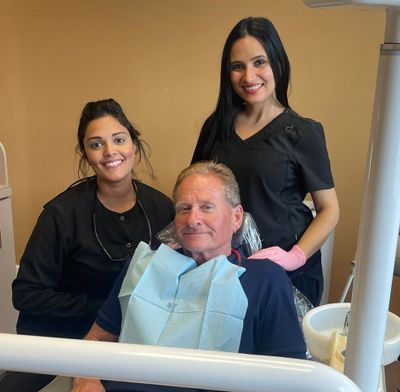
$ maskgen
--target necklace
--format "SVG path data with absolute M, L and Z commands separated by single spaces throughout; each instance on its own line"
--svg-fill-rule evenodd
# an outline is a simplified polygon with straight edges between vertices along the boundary
M 106 248 L 100 238 L 97 230 L 96 219 L 95 206 L 96 202 L 97 192 L 94 192 L 93 209 L 92 215 L 93 227 L 93 231 L 97 241 L 99 245 L 104 252 L 106 254 L 110 261 L 125 261 L 128 257 L 118 258 L 113 257 L 110 253 Z M 148 243 L 151 247 L 152 237 L 152 233 L 150 221 L 142 204 L 140 201 L 137 187 L 136 183 L 132 180 L 133 187 L 136 194 L 136 202 L 138 205 L 140 210 L 146 221 L 147 226 L 148 230 L 149 239 Z

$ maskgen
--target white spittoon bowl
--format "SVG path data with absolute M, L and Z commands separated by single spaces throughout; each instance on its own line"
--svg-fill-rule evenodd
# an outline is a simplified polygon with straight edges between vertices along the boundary
M 303 319 L 303 331 L 308 348 L 310 352 L 314 357 L 323 362 L 329 362 L 331 351 L 331 339 L 334 332 L 342 333 L 345 318 L 347 313 L 350 309 L 350 303 L 331 303 L 314 308 L 305 315 Z M 400 354 L 400 318 L 389 311 L 385 335 L 382 363 L 385 366 L 397 360 Z

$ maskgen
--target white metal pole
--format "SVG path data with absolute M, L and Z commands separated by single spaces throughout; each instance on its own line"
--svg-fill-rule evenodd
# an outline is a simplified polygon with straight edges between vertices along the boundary
M 356 270 L 351 309 L 351 316 L 346 355 L 345 372 L 360 388 L 364 392 L 376 392 L 378 388 L 380 369 L 393 274 L 400 217 L 400 44 L 400 8 L 387 8 L 385 42 L 381 48 L 372 125 L 361 222 L 359 232 L 356 261 Z
M 157 384 L 237 392 L 322 392 L 361 392 L 354 382 L 344 375 L 325 365 L 311 361 L 277 357 L 163 347 L 54 338 L 5 334 L 0 334 L 0 369 L 72 376 L 82 376 L 121 381 Z

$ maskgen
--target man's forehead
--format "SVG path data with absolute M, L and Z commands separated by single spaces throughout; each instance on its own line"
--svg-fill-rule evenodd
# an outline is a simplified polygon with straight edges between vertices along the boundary
M 197 173 L 186 177 L 183 179 L 177 190 L 176 199 L 177 203 L 186 198 L 195 198 L 202 201 L 211 201 L 220 198 L 224 196 L 224 186 L 221 180 L 216 176 L 212 174 L 197 174 Z

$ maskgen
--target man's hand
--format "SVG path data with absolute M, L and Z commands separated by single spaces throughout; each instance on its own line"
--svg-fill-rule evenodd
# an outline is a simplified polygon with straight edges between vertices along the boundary
M 70 392 L 105 392 L 105 390 L 103 386 L 100 381 L 100 380 L 95 379 L 81 378 L 75 378 L 73 382 L 73 388 Z
M 277 246 L 266 248 L 259 251 L 250 256 L 249 259 L 268 259 L 280 265 L 287 271 L 292 271 L 297 269 L 304 265 L 306 261 L 306 257 L 304 253 L 298 245 L 294 245 L 290 251 L 288 252 Z
M 105 392 L 104 388 L 99 379 L 79 378 L 73 378 L 73 387 L 71 392 Z M 88 333 L 84 338 L 85 340 L 113 342 L 117 342 L 118 336 L 111 334 L 99 326 L 95 321 Z

